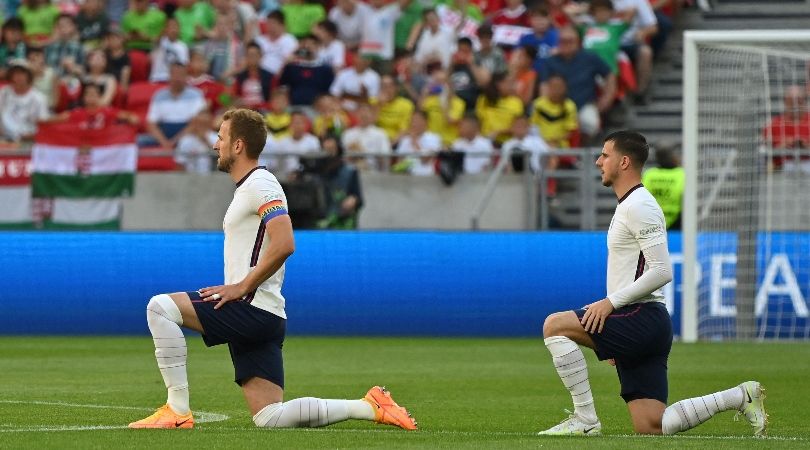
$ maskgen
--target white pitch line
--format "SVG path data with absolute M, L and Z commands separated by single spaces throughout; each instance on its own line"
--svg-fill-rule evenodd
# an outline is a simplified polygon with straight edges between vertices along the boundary
M 14 428 L 14 424 L 2 424 L 0 427 L 0 433 L 9 432 L 48 432 L 71 431 L 107 430 L 120 429 L 127 429 L 128 427 L 124 425 L 75 425 L 53 426 L 44 425 L 36 427 Z M 155 408 L 114 405 L 83 404 L 53 401 L 13 400 L 0 400 L 0 404 L 20 404 L 80 408 L 129 410 L 138 411 L 151 411 Z M 196 411 L 195 423 L 219 422 L 229 419 L 229 416 L 217 413 L 202 411 Z

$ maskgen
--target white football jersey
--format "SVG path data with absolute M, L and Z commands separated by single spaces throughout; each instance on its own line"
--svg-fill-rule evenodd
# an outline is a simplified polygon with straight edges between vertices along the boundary
M 269 238 L 265 232 L 265 223 L 275 217 L 288 214 L 287 200 L 280 184 L 274 175 L 263 167 L 256 167 L 237 184 L 233 199 L 225 215 L 223 223 L 224 237 L 224 275 L 226 285 L 241 282 L 255 266 L 270 244 Z M 281 292 L 286 266 L 282 265 L 278 271 L 261 284 L 257 290 L 244 298 L 254 306 L 286 319 L 285 300 Z
M 608 299 L 613 294 L 630 285 L 649 268 L 642 251 L 659 244 L 667 245 L 665 221 L 663 213 L 655 199 L 643 185 L 639 184 L 626 193 L 619 201 L 610 225 L 607 241 L 608 248 L 607 287 Z M 664 302 L 663 290 L 659 287 L 647 295 L 637 299 L 631 303 L 654 302 Z

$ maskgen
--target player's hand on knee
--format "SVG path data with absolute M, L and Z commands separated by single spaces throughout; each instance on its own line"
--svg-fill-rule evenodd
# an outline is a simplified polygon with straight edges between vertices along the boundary
M 609 299 L 606 298 L 593 303 L 585 307 L 586 311 L 581 320 L 581 322 L 586 332 L 594 334 L 595 333 L 601 333 L 604 327 L 604 323 L 607 318 L 614 310 L 613 306 Z
M 242 287 L 238 284 L 233 284 L 229 285 L 223 285 L 203 288 L 198 291 L 200 294 L 202 300 L 206 302 L 215 301 L 219 302 L 214 307 L 214 309 L 218 309 L 223 305 L 228 302 L 242 299 L 246 293 Z

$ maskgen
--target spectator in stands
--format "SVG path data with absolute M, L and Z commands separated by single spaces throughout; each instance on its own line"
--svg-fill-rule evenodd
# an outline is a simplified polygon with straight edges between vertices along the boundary
M 282 3 L 281 10 L 284 14 L 286 27 L 289 32 L 297 38 L 310 34 L 312 27 L 317 23 L 326 18 L 326 14 L 323 5 L 317 2 L 305 2 L 301 0 L 286 0 Z
M 505 6 L 493 17 L 492 22 L 493 25 L 506 25 L 520 27 L 529 27 L 531 26 L 528 12 L 523 0 L 505 0 Z
M 332 67 L 325 62 L 317 58 L 318 44 L 314 36 L 306 35 L 299 42 L 299 47 L 295 52 L 292 59 L 283 69 L 280 77 L 279 84 L 287 87 L 290 93 L 290 101 L 293 106 L 312 106 L 317 97 L 329 92 L 335 78 Z
M 337 26 L 331 21 L 325 20 L 320 22 L 313 27 L 313 35 L 318 39 L 319 43 L 318 59 L 330 65 L 335 73 L 345 66 L 346 56 L 346 47 L 344 43 L 337 38 Z
M 622 37 L 629 28 L 631 24 L 621 17 L 614 17 L 615 13 L 612 0 L 592 0 L 589 7 L 590 16 L 580 16 L 574 19 L 580 23 L 579 27 L 582 35 L 582 47 L 597 54 L 611 69 L 614 74 L 618 74 L 618 58 L 620 50 Z
M 450 71 L 450 80 L 452 88 L 456 95 L 464 101 L 466 111 L 470 111 L 474 110 L 476 101 L 480 93 L 478 80 L 483 69 L 475 65 L 474 58 L 474 54 L 472 41 L 466 37 L 461 37 L 457 43 L 457 51 L 453 56 Z M 482 76 L 488 78 L 488 73 Z
M 476 105 L 476 115 L 480 121 L 482 134 L 497 144 L 501 144 L 509 138 L 509 132 L 515 119 L 525 114 L 522 100 L 513 94 L 514 90 L 510 80 L 506 74 L 500 73 L 494 75 L 478 99 Z
M 224 82 L 236 73 L 238 68 L 241 66 L 244 56 L 244 47 L 241 43 L 234 29 L 234 22 L 236 15 L 218 15 L 216 19 L 214 27 L 208 39 L 207 39 L 197 47 L 202 54 L 206 56 L 209 67 L 208 71 L 214 79 Z
M 399 16 L 396 21 L 394 29 L 394 48 L 395 56 L 404 51 L 414 51 L 416 40 L 419 36 L 422 30 L 422 19 L 424 10 L 428 9 L 434 6 L 434 0 L 411 1 L 408 5 L 401 6 Z
M 5 140 L 17 142 L 24 140 L 32 139 L 37 129 L 38 122 L 47 120 L 49 116 L 47 101 L 43 94 L 32 87 L 33 79 L 33 74 L 26 60 L 10 60 L 7 75 L 9 84 L 0 88 L 0 137 Z
M 380 87 L 380 78 L 379 74 L 370 68 L 370 60 L 364 56 L 359 56 L 355 58 L 353 65 L 340 71 L 335 78 L 330 88 L 330 94 L 341 99 L 345 108 L 350 111 L 354 110 L 359 102 L 367 102 L 371 99 L 377 97 Z
M 346 46 L 349 51 L 357 51 L 362 37 L 364 18 L 370 7 L 363 2 L 356 0 L 337 0 L 334 7 L 329 12 L 329 20 L 337 26 L 337 36 Z
M 635 102 L 639 104 L 647 104 L 646 92 L 652 73 L 653 52 L 648 42 L 658 33 L 657 20 L 653 10 L 647 0 L 613 0 L 613 6 L 618 13 L 624 15 L 627 20 L 631 20 L 631 27 L 623 34 L 621 50 L 630 57 L 634 64 L 637 82 L 637 91 L 635 95 Z
M 491 25 L 482 25 L 478 30 L 478 37 L 480 45 L 480 49 L 475 54 L 475 64 L 481 67 L 486 71 L 484 76 L 480 76 L 478 80 L 479 85 L 485 85 L 489 83 L 489 79 L 493 74 L 506 72 L 507 68 L 506 60 L 503 51 L 497 46 L 493 45 L 493 33 Z
M 24 25 L 23 27 L 26 39 L 30 43 L 36 43 L 45 44 L 53 34 L 57 19 L 60 15 L 60 11 L 58 7 L 52 4 L 50 0 L 24 0 L 22 4 L 17 11 L 17 15 L 22 21 Z
M 642 180 L 644 186 L 653 196 L 663 211 L 667 230 L 681 230 L 681 216 L 685 179 L 685 173 L 680 164 L 680 157 L 671 146 L 660 145 L 656 147 L 655 156 L 658 167 L 649 168 L 643 173 Z
M 538 73 L 542 65 L 544 60 L 554 54 L 559 44 L 559 32 L 553 25 L 551 17 L 547 7 L 543 4 L 532 9 L 529 18 L 532 32 L 523 35 L 518 42 L 518 47 L 530 46 L 536 49 L 536 56 L 533 62 L 533 69 Z
M 433 8 L 424 10 L 423 17 L 423 25 L 416 41 L 414 48 L 414 59 L 419 64 L 425 64 L 431 61 L 440 61 L 443 68 L 449 68 L 451 57 L 455 51 L 456 43 L 456 31 L 450 28 L 441 27 L 438 15 Z
M 327 155 L 319 177 L 323 183 L 326 213 L 324 218 L 317 223 L 318 227 L 324 229 L 356 229 L 358 225 L 358 214 L 363 205 L 363 195 L 358 170 L 352 165 L 344 161 L 344 152 L 338 138 L 333 136 L 329 136 L 323 139 L 321 145 Z
M 515 95 L 520 98 L 524 105 L 529 105 L 536 96 L 535 94 L 537 83 L 537 73 L 533 70 L 533 65 L 536 58 L 536 49 L 532 46 L 522 46 L 515 49 L 511 52 L 509 64 L 509 77 L 514 84 Z
M 229 30 L 237 42 L 251 42 L 259 33 L 258 15 L 251 2 L 247 1 L 229 0 L 212 0 L 211 3 L 214 8 L 216 16 L 215 27 L 217 22 L 222 19 L 230 26 Z M 216 32 L 215 28 L 212 32 Z
M 78 33 L 74 17 L 67 14 L 60 14 L 56 22 L 53 41 L 46 48 L 46 60 L 49 66 L 54 67 L 60 76 L 71 76 L 80 77 L 84 71 L 82 69 L 85 62 L 85 53 L 78 39 Z
M 654 11 L 657 22 L 657 32 L 650 41 L 650 45 L 653 51 L 654 57 L 658 57 L 662 50 L 673 27 L 672 17 L 680 8 L 680 0 L 648 0 Z
M 320 142 L 317 137 L 308 132 L 309 124 L 306 116 L 303 112 L 297 111 L 291 112 L 290 130 L 290 134 L 280 139 L 277 139 L 275 147 L 278 151 L 298 155 L 314 154 L 320 152 Z M 280 161 L 273 161 L 266 157 L 263 152 L 260 162 L 272 163 L 267 167 L 273 167 L 278 169 L 283 177 L 290 177 L 295 176 L 295 172 L 299 170 L 300 164 L 299 156 L 286 156 Z
M 799 86 L 793 85 L 785 89 L 783 101 L 784 109 L 782 113 L 772 118 L 763 131 L 765 144 L 771 147 L 777 152 L 789 149 L 795 149 L 800 155 L 800 160 L 796 161 L 785 155 L 777 155 L 773 159 L 774 168 L 789 171 L 800 170 L 804 172 L 810 172 L 810 124 L 810 114 L 808 110 L 806 90 Z
M 415 108 L 413 102 L 407 98 L 399 95 L 399 89 L 396 80 L 390 75 L 385 75 L 381 77 L 381 85 L 380 94 L 376 103 L 377 109 L 377 125 L 384 130 L 392 145 L 396 144 L 406 131 L 411 121 L 411 116 Z
M 524 157 L 518 152 L 523 152 L 528 153 L 528 157 L 530 168 L 533 173 L 538 173 L 542 170 L 541 159 L 541 155 L 550 151 L 548 144 L 541 137 L 530 134 L 530 128 L 528 118 L 521 116 L 515 119 L 511 127 L 511 138 L 502 145 L 502 157 L 507 157 L 511 154 L 512 167 L 516 172 L 520 172 L 524 170 Z M 555 164 L 551 162 L 547 165 L 552 169 Z
M 533 102 L 531 112 L 531 123 L 536 126 L 540 135 L 546 143 L 555 148 L 570 148 L 578 130 L 577 109 L 575 104 L 567 95 L 567 86 L 564 78 L 559 75 L 551 75 L 547 81 L 545 93 Z
M 101 43 L 102 38 L 106 35 L 110 27 L 110 22 L 108 17 L 104 8 L 103 0 L 84 0 L 76 17 L 76 23 L 79 30 L 79 39 L 87 50 L 98 47 Z
M 312 131 L 315 136 L 321 139 L 328 135 L 341 136 L 344 130 L 350 126 L 350 119 L 347 113 L 343 109 L 338 99 L 330 95 L 326 94 L 319 97 L 314 101 L 315 111 L 315 116 L 312 123 Z
M 361 170 L 377 169 L 389 166 L 386 156 L 391 154 L 392 150 L 390 141 L 385 131 L 381 128 L 375 125 L 376 119 L 376 112 L 374 106 L 367 104 L 361 104 L 357 109 L 358 124 L 345 131 L 341 137 L 342 143 L 348 154 L 352 163 Z M 370 153 L 380 155 L 350 158 L 351 153 Z
M 209 109 L 214 112 L 218 111 L 224 106 L 229 106 L 223 102 L 227 102 L 226 87 L 209 74 L 209 63 L 206 55 L 199 50 L 195 50 L 190 52 L 190 60 L 188 66 L 188 84 L 199 89 L 204 95 Z
M 141 146 L 156 143 L 166 149 L 173 149 L 182 132 L 186 128 L 193 118 L 207 107 L 203 93 L 198 89 L 188 85 L 187 67 L 181 63 L 176 62 L 171 65 L 168 86 L 157 91 L 151 100 L 146 118 L 147 122 L 146 129 L 153 139 L 153 142 L 143 141 Z
M 480 123 L 475 115 L 470 114 L 463 118 L 459 126 L 459 137 L 450 145 L 451 150 L 465 153 L 463 161 L 463 172 L 469 174 L 475 174 L 480 173 L 486 170 L 490 167 L 494 150 L 492 141 L 480 135 Z
M 430 176 L 435 174 L 435 165 L 436 153 L 442 149 L 441 138 L 437 135 L 427 130 L 427 117 L 423 111 L 415 111 L 412 116 L 408 131 L 401 139 L 397 147 L 397 154 L 404 158 L 393 167 L 396 172 L 407 172 L 412 175 L 419 176 Z
M 114 76 L 108 72 L 108 64 L 106 55 L 102 49 L 95 49 L 88 54 L 85 74 L 82 78 L 83 84 L 93 84 L 102 87 L 100 104 L 105 107 L 110 106 L 118 93 L 118 83 Z
M 274 11 L 267 16 L 266 23 L 266 34 L 256 38 L 256 42 L 261 46 L 263 54 L 261 67 L 275 75 L 280 74 L 282 68 L 286 62 L 298 47 L 298 40 L 291 34 L 286 32 L 285 23 L 285 15 L 280 11 Z
M 112 74 L 118 82 L 120 89 L 125 92 L 128 90 L 131 72 L 130 58 L 124 44 L 124 38 L 120 31 L 114 30 L 109 30 L 104 39 L 104 46 L 108 63 L 108 73 Z
M 482 12 L 478 5 L 468 0 L 451 0 L 443 2 L 437 2 L 436 9 L 442 27 L 450 28 L 455 31 L 456 35 L 460 38 L 464 38 L 475 39 L 478 28 L 484 20 Z
M 180 26 L 175 18 L 167 19 L 165 28 L 163 34 L 156 48 L 152 51 L 151 58 L 152 63 L 149 81 L 153 82 L 164 82 L 168 80 L 170 75 L 170 67 L 175 64 L 187 65 L 190 58 L 188 45 L 180 39 Z
M 26 57 L 26 46 L 23 40 L 23 22 L 18 18 L 9 18 L 3 24 L 0 34 L 0 78 L 5 78 L 5 72 L 9 61 L 13 59 L 21 59 Z
M 268 135 L 273 137 L 273 139 L 277 141 L 290 135 L 290 126 L 292 118 L 289 110 L 289 95 L 286 89 L 282 88 L 276 89 L 272 92 L 270 100 L 270 109 L 265 115 L 265 121 L 268 131 Z
M 411 0 L 398 0 L 386 5 L 386 0 L 369 0 L 370 9 L 364 11 L 361 26 L 362 31 L 359 51 L 362 56 L 373 59 L 376 65 L 377 72 L 385 74 L 391 71 L 394 54 L 395 43 L 394 38 L 395 26 L 404 8 L 410 4 Z
M 261 47 L 256 42 L 251 42 L 246 45 L 244 69 L 236 75 L 235 80 L 234 92 L 237 104 L 243 107 L 253 109 L 266 109 L 270 98 L 273 75 L 268 71 L 262 68 L 260 64 L 262 57 Z
M 211 149 L 217 140 L 217 133 L 212 130 L 212 115 L 207 111 L 203 111 L 192 119 L 189 125 L 178 141 L 175 156 L 175 161 L 182 166 L 186 172 L 197 173 L 209 173 L 212 169 L 213 162 Z
M 174 12 L 174 18 L 176 18 L 180 28 L 180 39 L 189 46 L 206 38 L 214 25 L 216 17 L 216 13 L 211 4 L 205 1 L 183 0 L 177 0 L 177 8 Z
M 577 106 L 580 132 L 587 137 L 593 137 L 598 133 L 601 127 L 601 121 L 600 114 L 609 110 L 612 106 L 615 98 L 616 86 L 616 77 L 602 59 L 594 53 L 580 48 L 579 33 L 572 27 L 565 27 L 560 30 L 560 42 L 558 54 L 548 58 L 541 71 L 540 75 L 542 95 L 547 95 L 548 81 L 551 75 L 560 75 L 565 79 L 569 96 Z M 598 79 L 602 79 L 601 94 L 597 96 Z
M 52 119 L 55 121 L 67 121 L 73 123 L 80 129 L 103 129 L 119 121 L 126 122 L 136 126 L 139 121 L 137 115 L 129 112 L 120 110 L 114 107 L 102 105 L 102 96 L 104 88 L 102 86 L 90 83 L 83 85 L 81 106 L 61 113 L 57 115 Z
M 132 0 L 130 9 L 126 11 L 122 19 L 121 25 L 121 29 L 126 38 L 126 45 L 128 49 L 134 49 L 149 52 L 162 36 L 166 25 L 167 17 L 165 13 L 150 4 L 150 0 Z
M 427 118 L 428 130 L 440 136 L 442 140 L 443 148 L 448 146 L 458 137 L 458 125 L 465 112 L 465 102 L 455 94 L 449 82 L 447 72 L 438 67 L 431 75 L 431 81 L 425 87 L 420 98 L 420 109 L 425 112 Z
M 28 46 L 26 59 L 33 75 L 33 87 L 45 96 L 48 107 L 52 109 L 57 105 L 59 97 L 59 80 L 54 69 L 45 63 L 44 49 L 42 47 Z

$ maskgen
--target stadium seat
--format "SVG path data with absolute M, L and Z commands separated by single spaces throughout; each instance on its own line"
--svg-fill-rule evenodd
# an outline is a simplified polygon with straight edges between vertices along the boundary
M 144 130 L 146 116 L 151 99 L 157 90 L 163 87 L 164 84 L 143 82 L 132 83 L 127 94 L 125 109 L 139 116 L 141 123 L 140 131 Z
M 128 54 L 129 55 L 131 71 L 130 78 L 130 83 L 133 84 L 137 82 L 141 82 L 148 81 L 151 68 L 151 61 L 147 53 L 137 50 L 130 50 Z
M 146 147 L 138 149 L 137 172 L 151 171 L 156 172 L 175 171 L 181 168 L 176 162 L 172 154 L 168 153 L 163 147 Z

